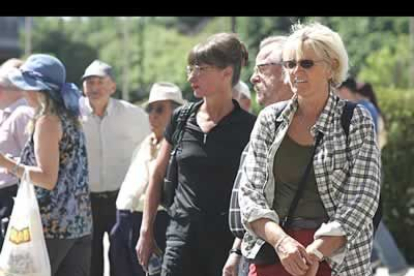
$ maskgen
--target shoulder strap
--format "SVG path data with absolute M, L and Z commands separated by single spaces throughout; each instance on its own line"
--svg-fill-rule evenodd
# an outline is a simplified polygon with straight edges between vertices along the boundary
M 346 101 L 343 112 L 341 116 L 341 124 L 347 138 L 348 138 L 349 134 L 349 129 L 354 110 L 357 105 L 356 103 L 350 101 Z M 374 232 L 375 233 L 377 229 L 382 218 L 382 202 L 381 193 L 380 195 L 379 202 L 377 210 L 373 218 Z
M 349 130 L 351 119 L 352 119 L 354 110 L 357 104 L 353 102 L 350 101 L 346 101 L 345 104 L 343 112 L 341 116 L 341 124 L 343 129 L 345 133 L 347 138 L 348 138 L 349 134 Z
M 318 132 L 316 139 L 315 145 L 312 151 L 311 157 L 301 178 L 294 198 L 291 204 L 287 215 L 281 223 L 282 227 L 288 227 L 291 222 L 292 217 L 296 209 L 298 203 L 304 191 L 304 187 L 312 167 L 313 159 L 314 156 L 317 148 L 323 136 L 322 132 Z
M 180 109 L 177 120 L 177 123 L 176 127 L 172 136 L 172 141 L 174 141 L 174 147 L 176 148 L 181 140 L 184 127 L 189 117 L 194 111 L 196 107 L 196 103 L 191 103 L 189 104 L 184 106 Z

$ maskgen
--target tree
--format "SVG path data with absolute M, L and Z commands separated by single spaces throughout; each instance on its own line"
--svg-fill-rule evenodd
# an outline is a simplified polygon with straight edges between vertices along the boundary
M 67 81 L 76 83 L 78 86 L 81 85 L 80 79 L 85 69 L 98 55 L 97 51 L 85 43 L 70 40 L 68 37 L 58 30 L 45 30 L 42 32 L 36 32 L 36 34 L 33 38 L 33 53 L 47 53 L 55 56 L 60 59 L 67 69 Z

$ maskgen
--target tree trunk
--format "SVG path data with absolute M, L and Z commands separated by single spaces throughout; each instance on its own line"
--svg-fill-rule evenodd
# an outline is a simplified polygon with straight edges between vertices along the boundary
M 236 18 L 237 17 L 233 16 L 231 18 L 231 31 L 234 33 L 236 33 L 237 26 L 236 23 Z
M 414 87 L 414 17 L 410 17 L 410 21 L 409 22 L 410 26 L 409 31 L 410 29 L 410 46 L 409 44 L 410 50 L 410 68 L 409 83 L 409 87 L 412 88 Z

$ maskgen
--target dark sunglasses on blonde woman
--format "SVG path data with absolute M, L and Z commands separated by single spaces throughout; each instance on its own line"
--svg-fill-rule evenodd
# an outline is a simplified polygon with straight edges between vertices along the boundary
M 288 69 L 292 69 L 296 67 L 298 63 L 303 69 L 308 69 L 312 68 L 315 64 L 315 63 L 324 62 L 324 60 L 319 60 L 317 61 L 306 59 L 298 61 L 294 60 L 283 61 L 283 66 Z

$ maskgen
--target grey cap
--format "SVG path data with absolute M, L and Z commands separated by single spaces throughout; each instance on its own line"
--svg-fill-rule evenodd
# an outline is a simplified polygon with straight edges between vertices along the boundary
M 105 77 L 107 76 L 114 80 L 114 76 L 113 74 L 112 67 L 108 64 L 99 60 L 94 60 L 86 69 L 84 74 L 81 79 L 83 80 L 88 77 L 96 76 L 101 77 Z

